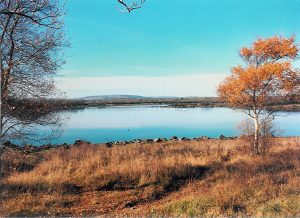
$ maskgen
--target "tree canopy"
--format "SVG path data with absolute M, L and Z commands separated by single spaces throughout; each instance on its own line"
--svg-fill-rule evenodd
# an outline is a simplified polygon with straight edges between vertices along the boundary
M 294 68 L 292 63 L 298 56 L 299 49 L 296 44 L 294 36 L 287 38 L 276 36 L 264 39 L 261 38 L 257 40 L 249 47 L 245 47 L 240 50 L 240 56 L 245 63 L 244 67 L 240 65 L 232 68 L 232 74 L 221 83 L 218 88 L 218 95 L 233 108 L 241 109 L 254 119 L 256 128 L 255 135 L 255 149 L 258 153 L 258 146 L 259 130 L 265 121 L 273 117 L 275 112 L 269 106 L 275 103 L 282 105 L 292 98 L 298 98 L 300 91 L 300 77 L 299 70 Z

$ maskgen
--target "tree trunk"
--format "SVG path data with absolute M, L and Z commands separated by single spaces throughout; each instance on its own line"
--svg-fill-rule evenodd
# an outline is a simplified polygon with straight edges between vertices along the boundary
M 254 133 L 254 139 L 253 150 L 254 154 L 259 154 L 259 123 L 257 115 L 254 119 L 255 132 Z

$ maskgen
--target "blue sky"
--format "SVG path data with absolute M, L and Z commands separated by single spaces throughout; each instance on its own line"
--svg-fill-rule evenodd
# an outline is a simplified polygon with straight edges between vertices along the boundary
M 70 97 L 79 97 L 88 95 L 115 94 L 134 94 L 150 96 L 174 96 L 213 96 L 217 85 L 225 76 L 229 75 L 231 67 L 241 63 L 238 54 L 239 48 L 248 45 L 258 37 L 268 37 L 276 34 L 286 36 L 294 34 L 300 39 L 300 0 L 147 0 L 142 9 L 137 10 L 130 13 L 122 13 L 117 9 L 118 5 L 116 0 L 69 0 L 66 5 L 67 13 L 65 17 L 66 36 L 70 39 L 72 46 L 66 50 L 66 64 L 61 71 L 58 86 Z

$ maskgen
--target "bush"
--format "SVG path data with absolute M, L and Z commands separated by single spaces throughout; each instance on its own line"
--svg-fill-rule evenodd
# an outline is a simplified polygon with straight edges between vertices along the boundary
M 263 119 L 260 123 L 259 138 L 259 149 L 260 153 L 265 154 L 269 151 L 270 148 L 274 141 L 274 137 L 280 135 L 281 131 L 280 129 L 276 127 L 273 121 L 273 119 L 269 118 L 265 118 L 267 119 Z M 244 120 L 238 125 L 237 129 L 240 134 L 242 139 L 248 143 L 251 148 L 254 143 L 254 134 L 255 130 L 254 123 L 251 119 L 247 119 L 245 120 Z

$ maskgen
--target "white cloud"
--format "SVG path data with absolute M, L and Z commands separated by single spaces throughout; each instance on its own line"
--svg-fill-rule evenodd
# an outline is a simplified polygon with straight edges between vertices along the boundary
M 64 77 L 57 78 L 57 85 L 61 90 L 65 92 L 68 97 L 81 97 L 95 95 L 129 94 L 133 95 L 154 96 L 177 96 L 181 97 L 188 96 L 215 96 L 217 85 L 225 78 L 226 74 L 209 73 L 211 74 L 201 74 L 165 76 L 153 76 L 149 77 L 145 76 L 124 76 L 102 77 L 84 77 L 62 78 Z

